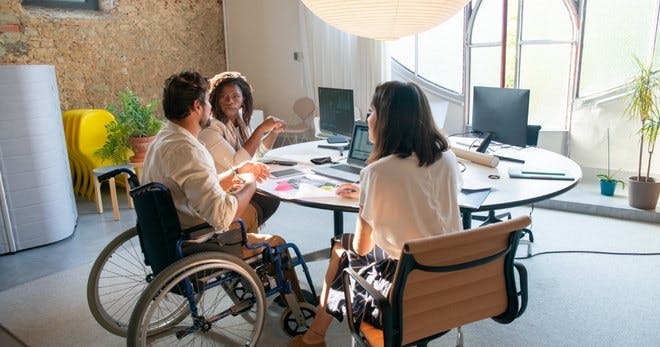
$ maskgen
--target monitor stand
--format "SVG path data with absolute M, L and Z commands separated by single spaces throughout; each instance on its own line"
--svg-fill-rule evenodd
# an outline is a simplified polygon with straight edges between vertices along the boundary
M 349 141 L 346 137 L 337 135 L 333 135 L 335 136 L 331 136 L 326 139 L 328 143 L 348 143 Z

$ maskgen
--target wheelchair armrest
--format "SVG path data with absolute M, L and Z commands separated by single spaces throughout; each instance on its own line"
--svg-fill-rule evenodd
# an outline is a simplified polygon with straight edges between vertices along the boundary
M 528 296 L 527 273 L 527 271 L 524 265 L 518 262 L 514 262 L 514 266 L 517 271 L 519 275 L 520 285 L 520 290 L 518 294 L 521 298 L 520 307 L 516 316 L 516 317 L 520 317 L 525 311 L 527 306 Z
M 205 242 L 209 240 L 212 236 L 218 232 L 212 227 L 208 223 L 204 223 L 182 230 L 183 238 L 183 243 L 188 244 L 197 244 Z
M 356 341 L 360 341 L 362 345 L 361 335 L 359 331 L 356 331 L 356 321 L 353 315 L 352 306 L 353 306 L 351 294 L 352 295 L 350 278 L 351 279 L 355 280 L 356 284 L 365 289 L 368 295 L 374 298 L 375 305 L 380 309 L 383 323 L 383 330 L 392 328 L 391 323 L 391 306 L 387 298 L 380 292 L 371 285 L 361 276 L 351 268 L 345 268 L 343 274 L 343 282 L 346 305 L 346 311 L 349 328 Z

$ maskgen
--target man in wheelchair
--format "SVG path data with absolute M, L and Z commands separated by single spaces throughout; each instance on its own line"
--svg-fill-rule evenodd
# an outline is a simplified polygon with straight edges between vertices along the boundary
M 142 182 L 160 182 L 170 189 L 181 227 L 185 229 L 208 223 L 214 230 L 229 230 L 233 221 L 245 211 L 256 189 L 256 182 L 266 179 L 270 174 L 269 168 L 262 163 L 246 161 L 233 169 L 217 175 L 214 162 L 209 152 L 197 138 L 201 130 L 210 125 L 211 115 L 211 106 L 208 100 L 210 86 L 208 80 L 196 72 L 184 72 L 170 76 L 166 81 L 163 92 L 163 110 L 168 121 L 150 146 L 145 158 L 142 177 Z M 286 240 L 276 235 L 258 234 L 248 233 L 247 238 L 248 244 L 265 242 L 273 246 L 283 245 Z M 299 301 L 303 299 L 294 270 L 290 269 L 285 271 L 285 276 L 291 281 Z M 243 247 L 243 259 L 249 258 L 260 253 L 262 249 L 250 249 Z M 208 240 L 203 247 L 197 246 L 192 247 L 209 251 L 209 246 L 213 247 L 213 240 Z M 219 239 L 229 236 L 215 235 Z M 253 221 L 246 221 L 249 225 Z

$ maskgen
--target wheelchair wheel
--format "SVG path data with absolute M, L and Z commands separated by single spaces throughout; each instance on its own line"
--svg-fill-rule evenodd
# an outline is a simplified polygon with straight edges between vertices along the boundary
M 126 336 L 130 317 L 134 306 L 151 278 L 151 270 L 144 262 L 136 228 L 132 228 L 123 232 L 109 243 L 102 251 L 93 265 L 87 283 L 87 297 L 88 305 L 92 314 L 99 324 L 111 333 L 121 336 Z
M 230 346 L 255 346 L 261 335 L 265 318 L 266 301 L 264 289 L 254 270 L 239 258 L 225 253 L 215 252 L 205 252 L 185 257 L 167 267 L 150 283 L 138 301 L 130 320 L 127 341 L 127 346 L 172 346 L 183 345 L 190 346 L 207 345 Z M 189 314 L 175 326 L 150 336 L 149 326 L 153 324 L 154 317 L 167 312 L 170 308 L 165 299 L 169 296 L 177 295 L 186 300 L 184 296 L 186 292 L 198 295 L 194 309 L 198 315 Z M 235 291 L 236 286 L 240 286 L 240 297 Z
M 298 303 L 302 317 L 297 317 L 293 310 L 289 307 L 287 307 L 281 316 L 280 321 L 281 328 L 285 333 L 291 337 L 305 333 L 308 330 L 311 323 L 315 316 L 316 306 L 306 303 Z

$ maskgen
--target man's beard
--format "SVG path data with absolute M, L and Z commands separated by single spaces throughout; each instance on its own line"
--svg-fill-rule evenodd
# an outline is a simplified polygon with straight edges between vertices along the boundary
M 199 124 L 202 129 L 208 128 L 210 126 L 211 122 L 211 117 L 209 116 L 205 121 L 201 119 Z

